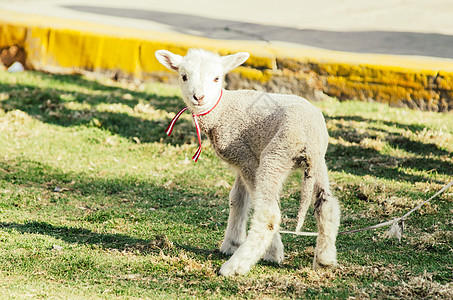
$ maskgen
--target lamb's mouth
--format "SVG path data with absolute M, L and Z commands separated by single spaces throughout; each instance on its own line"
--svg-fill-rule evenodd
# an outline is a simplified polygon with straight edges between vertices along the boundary
M 202 107 L 206 104 L 204 102 L 192 101 L 193 105 L 197 107 Z

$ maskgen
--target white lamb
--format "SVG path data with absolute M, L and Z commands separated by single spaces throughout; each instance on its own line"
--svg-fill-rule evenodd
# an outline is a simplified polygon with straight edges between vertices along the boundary
M 221 57 L 216 54 L 199 49 L 190 49 L 185 57 L 163 50 L 155 51 L 158 61 L 171 70 L 179 72 L 183 99 L 194 118 L 195 123 L 209 138 L 218 156 L 229 164 L 237 173 L 235 182 L 230 194 L 230 212 L 225 237 L 220 249 L 222 253 L 233 256 L 220 268 L 220 274 L 227 276 L 247 273 L 260 258 L 280 264 L 284 257 L 283 246 L 279 232 L 281 217 L 279 206 L 279 194 L 283 184 L 292 169 L 302 167 L 304 170 L 300 207 L 296 232 L 301 229 L 308 208 L 313 201 L 318 228 L 318 234 L 313 267 L 331 267 L 337 264 L 335 243 L 340 220 L 340 211 L 338 202 L 330 190 L 325 157 L 328 141 L 328 134 L 322 113 L 305 99 L 294 95 L 270 94 L 248 90 L 228 91 L 222 90 L 223 78 L 226 73 L 245 62 L 250 54 L 243 52 Z M 246 233 L 248 213 L 251 206 L 254 210 L 248 235 Z

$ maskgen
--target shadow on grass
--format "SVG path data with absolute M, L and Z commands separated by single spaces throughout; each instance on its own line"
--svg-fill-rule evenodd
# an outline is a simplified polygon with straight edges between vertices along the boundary
M 412 140 L 398 133 L 392 132 L 392 133 L 376 127 L 368 127 L 369 130 L 382 132 L 390 135 L 388 141 L 392 147 L 399 148 L 411 153 L 423 155 L 431 154 L 440 155 L 451 155 L 452 153 L 441 148 L 437 145 L 432 143 L 426 143 Z M 417 124 L 404 124 L 391 121 L 377 120 L 366 118 L 359 116 L 337 116 L 339 117 L 326 116 L 326 120 L 340 120 L 351 121 L 368 124 L 377 123 L 383 124 L 390 127 L 395 127 L 399 129 L 411 131 L 412 133 L 417 134 L 425 129 L 425 126 Z M 336 125 L 341 128 L 338 135 L 335 131 L 330 134 L 333 136 L 340 136 L 351 142 L 360 142 L 366 136 L 360 135 L 352 125 L 348 126 Z M 371 134 L 369 137 L 376 137 Z
M 136 254 L 148 254 L 152 253 L 157 254 L 161 252 L 169 252 L 172 248 L 181 249 L 190 252 L 198 256 L 211 259 L 224 259 L 230 257 L 221 253 L 218 249 L 210 250 L 204 249 L 181 243 L 171 242 L 165 234 L 154 235 L 149 239 L 141 239 L 122 234 L 117 234 L 99 233 L 85 228 L 65 226 L 56 226 L 46 222 L 30 221 L 22 224 L 18 223 L 0 222 L 0 230 L 12 229 L 22 234 L 36 234 L 49 236 L 71 244 L 88 245 L 96 246 L 106 250 L 122 252 L 124 251 L 133 252 Z
M 95 106 L 102 104 L 109 105 L 121 104 L 129 107 L 133 111 L 139 103 L 150 105 L 152 109 L 177 113 L 184 105 L 180 98 L 163 96 L 157 94 L 134 91 L 117 87 L 107 86 L 95 81 L 86 80 L 82 76 L 74 75 L 63 75 L 41 74 L 39 75 L 60 88 L 48 88 L 38 87 L 31 84 L 10 84 L 0 83 L 0 93 L 7 93 L 9 98 L 0 102 L 0 108 L 6 111 L 20 110 L 43 122 L 66 127 L 77 126 L 92 126 L 107 130 L 113 134 L 117 134 L 129 139 L 136 137 L 142 142 L 158 142 L 163 141 L 175 145 L 180 145 L 191 141 L 186 136 L 195 136 L 192 122 L 180 118 L 173 134 L 170 138 L 164 132 L 171 120 L 167 117 L 155 120 L 150 120 L 139 117 L 132 116 L 123 112 L 107 111 L 98 111 Z M 89 108 L 69 109 L 66 105 L 70 102 L 78 103 Z
M 339 120 L 344 119 L 342 120 L 349 121 L 362 122 L 369 123 L 378 122 L 386 125 L 387 126 L 394 126 L 400 129 L 408 130 L 413 132 L 414 133 L 421 131 L 425 128 L 423 125 L 415 124 L 405 124 L 391 121 L 377 120 L 366 118 L 359 116 L 331 116 L 325 115 L 326 119 L 331 120 Z
M 64 241 L 68 243 L 90 245 L 96 245 L 106 249 L 115 249 L 119 251 L 130 251 L 137 250 L 143 253 L 149 253 L 151 252 L 158 253 L 169 245 L 164 236 L 156 236 L 152 239 L 148 240 L 135 238 L 121 234 L 111 234 L 99 233 L 83 228 L 64 226 L 57 226 L 44 222 L 29 221 L 23 224 L 15 223 L 8 223 L 4 222 L 0 224 L 0 229 L 12 229 L 23 234 L 26 233 L 37 234 L 50 236 Z
M 104 103 L 112 104 L 119 103 L 130 106 L 132 108 L 142 100 L 147 100 L 155 109 L 168 110 L 172 111 L 174 106 L 181 106 L 183 103 L 179 97 L 173 96 L 163 96 L 158 94 L 132 90 L 120 87 L 103 84 L 95 80 L 90 80 L 85 78 L 81 75 L 62 75 L 38 72 L 27 71 L 34 76 L 41 78 L 43 81 L 42 85 L 58 86 L 60 88 L 41 87 L 32 84 L 14 83 L 16 84 L 0 83 L 0 91 L 5 92 L 14 92 L 19 93 L 23 92 L 26 97 L 25 103 L 40 104 L 45 100 L 59 101 L 61 94 L 74 96 L 74 102 L 84 102 L 93 105 Z
M 0 184 L 5 183 L 12 184 L 26 188 L 31 188 L 38 189 L 43 197 L 46 198 L 48 194 L 66 196 L 70 195 L 76 197 L 81 198 L 89 196 L 96 198 L 100 198 L 107 195 L 119 201 L 124 195 L 129 199 L 127 203 L 132 203 L 134 207 L 139 208 L 148 209 L 184 210 L 189 206 L 193 206 L 199 210 L 209 210 L 210 206 L 201 205 L 197 200 L 209 197 L 205 193 L 193 189 L 181 187 L 182 183 L 175 181 L 176 187 L 168 187 L 155 185 L 146 180 L 125 176 L 118 178 L 107 178 L 92 176 L 87 172 L 76 173 L 74 172 L 64 172 L 58 169 L 42 163 L 29 160 L 15 159 L 17 160 L 0 160 Z M 65 188 L 63 192 L 55 192 L 55 187 Z M 19 194 L 14 201 L 23 201 Z M 5 206 L 10 204 L 4 200 L 0 204 Z M 226 202 L 224 207 L 229 207 Z
M 415 171 L 434 171 L 438 174 L 451 176 L 453 173 L 453 164 L 434 158 L 414 158 L 404 159 L 398 158 L 388 155 L 384 155 L 375 150 L 353 145 L 349 146 L 345 146 L 336 144 L 338 145 L 330 145 L 327 155 L 327 163 L 331 171 L 341 171 L 359 176 L 371 175 L 377 177 L 392 180 L 406 181 L 411 183 L 420 182 L 427 182 L 429 181 L 443 184 L 443 182 L 424 175 L 420 175 L 408 173 L 405 169 L 409 169 Z
M 44 222 L 30 221 L 22 224 L 18 223 L 12 223 L 4 222 L 0 223 L 0 229 L 12 229 L 22 234 L 29 233 L 49 236 L 63 241 L 67 243 L 85 245 L 94 245 L 104 249 L 122 252 L 125 251 L 131 251 L 135 253 L 146 254 L 152 253 L 157 254 L 162 251 L 166 252 L 175 247 L 195 254 L 206 258 L 223 259 L 228 256 L 223 255 L 218 249 L 212 250 L 208 250 L 183 244 L 174 243 L 168 239 L 166 235 L 162 234 L 158 235 L 154 235 L 151 239 L 143 239 L 135 238 L 122 234 L 117 234 L 99 233 L 85 228 L 65 226 L 57 226 Z
M 40 215 L 60 213 L 80 222 L 102 225 L 106 222 L 120 220 L 127 223 L 149 227 L 149 239 L 137 238 L 122 234 L 99 233 L 85 228 L 53 225 L 49 222 L 31 221 L 25 223 L 7 222 L 0 223 L 0 228 L 13 229 L 19 232 L 40 234 L 54 237 L 69 243 L 95 245 L 108 250 L 133 251 L 146 254 L 171 251 L 173 247 L 191 252 L 203 257 L 225 258 L 217 249 L 206 249 L 194 247 L 184 236 L 188 226 L 211 232 L 219 226 L 219 222 L 225 223 L 227 216 L 220 213 L 228 207 L 227 201 L 219 206 L 200 205 L 200 200 L 190 200 L 207 198 L 206 194 L 193 192 L 183 188 L 167 188 L 134 178 L 96 178 L 84 173 L 65 172 L 42 163 L 28 160 L 0 161 L 0 190 L 12 190 L 8 187 L 13 184 L 20 190 L 16 193 L 7 192 L 9 196 L 0 200 L 0 209 L 15 210 L 24 208 L 31 211 L 40 211 Z M 39 199 L 22 196 L 20 191 L 30 191 L 40 195 Z M 57 186 L 64 188 L 64 192 L 57 192 L 53 189 Z M 162 224 L 172 224 L 167 230 L 162 230 Z M 167 236 L 179 236 L 174 240 L 169 240 Z M 77 207 L 83 205 L 83 210 Z
M 421 182 L 432 181 L 442 183 L 426 176 L 412 174 L 406 170 L 434 172 L 438 174 L 450 176 L 453 175 L 453 164 L 441 157 L 447 158 L 451 157 L 452 153 L 441 148 L 435 144 L 412 140 L 397 132 L 388 132 L 378 128 L 369 125 L 377 122 L 384 123 L 388 126 L 394 126 L 398 128 L 411 131 L 415 133 L 420 132 L 424 127 L 420 125 L 408 125 L 395 122 L 368 119 L 358 116 L 350 116 L 334 117 L 328 116 L 326 120 L 344 120 L 365 123 L 367 124 L 365 133 L 361 133 L 353 124 L 346 125 L 342 124 L 335 124 L 336 128 L 329 131 L 330 136 L 351 143 L 350 145 L 336 144 L 329 145 L 327 161 L 331 170 L 343 171 L 352 174 L 360 176 L 371 175 L 382 178 L 393 180 L 402 180 L 414 183 Z M 414 157 L 402 158 L 384 154 L 371 147 L 364 147 L 359 143 L 366 138 L 374 140 L 379 136 L 375 131 L 383 132 L 386 136 L 385 141 L 390 147 L 401 149 L 419 157 Z

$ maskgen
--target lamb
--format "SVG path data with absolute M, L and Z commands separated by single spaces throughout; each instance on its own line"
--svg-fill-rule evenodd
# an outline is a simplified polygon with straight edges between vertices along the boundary
M 284 258 L 283 246 L 279 232 L 281 217 L 279 206 L 279 194 L 286 178 L 293 169 L 300 168 L 304 170 L 303 181 L 301 185 L 301 200 L 296 231 L 300 231 L 308 208 L 313 203 L 317 222 L 318 234 L 313 264 L 314 269 L 322 267 L 333 267 L 337 265 L 336 240 L 340 219 L 340 210 L 338 202 L 330 190 L 325 155 L 328 144 L 328 134 L 324 118 L 320 110 L 303 98 L 294 95 L 272 94 L 249 90 L 227 91 L 222 88 L 225 74 L 245 62 L 250 57 L 248 52 L 240 52 L 232 55 L 222 56 L 200 49 L 190 49 L 185 57 L 163 50 L 158 50 L 155 54 L 158 61 L 169 69 L 179 73 L 183 100 L 193 115 L 195 123 L 208 137 L 217 155 L 229 164 L 236 173 L 235 183 L 229 195 L 230 211 L 225 235 L 220 251 L 232 257 L 221 266 L 219 273 L 225 276 L 247 273 L 253 265 L 262 259 L 280 264 Z M 248 235 L 246 232 L 248 213 L 252 207 L 253 211 Z M 193 159 L 198 159 L 201 147 Z

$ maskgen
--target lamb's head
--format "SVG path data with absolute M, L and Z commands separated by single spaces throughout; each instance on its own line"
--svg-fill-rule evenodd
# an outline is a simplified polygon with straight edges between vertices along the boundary
M 216 103 L 223 85 L 224 75 L 229 71 L 244 63 L 249 58 L 249 53 L 241 52 L 232 55 L 222 56 L 200 49 L 190 49 L 185 57 L 170 52 L 166 50 L 158 50 L 155 54 L 158 61 L 169 69 L 178 72 L 183 98 L 193 113 L 210 108 Z

